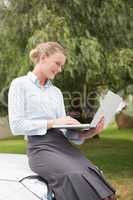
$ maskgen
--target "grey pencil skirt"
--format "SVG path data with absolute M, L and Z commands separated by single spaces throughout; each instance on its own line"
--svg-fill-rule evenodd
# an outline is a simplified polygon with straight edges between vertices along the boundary
M 115 189 L 108 183 L 103 175 L 99 169 L 94 165 L 81 153 L 79 149 L 73 146 L 69 141 L 63 134 L 62 131 L 54 129 L 49 129 L 47 133 L 43 136 L 28 136 L 28 146 L 27 153 L 28 155 L 30 168 L 36 173 L 46 180 L 51 191 L 53 191 L 55 196 L 55 200 L 99 200 L 104 199 L 115 194 Z

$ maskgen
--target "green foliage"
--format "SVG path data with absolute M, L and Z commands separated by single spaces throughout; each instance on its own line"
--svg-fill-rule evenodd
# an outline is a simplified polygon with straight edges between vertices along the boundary
M 131 117 L 133 117 L 133 101 L 132 104 L 131 102 L 123 112 L 127 115 Z
M 107 57 L 108 69 L 107 67 L 108 73 L 107 71 L 108 77 L 109 82 L 110 80 L 110 87 L 111 87 L 116 91 L 118 91 L 122 89 L 126 91 L 126 90 L 128 86 L 129 85 L 133 83 L 133 50 L 128 48 L 124 48 L 126 49 L 119 49 L 121 50 L 115 49 L 112 53 L 108 53 Z
M 116 92 L 127 87 L 127 86 L 133 82 L 133 25 L 132 20 L 133 6 L 132 1 L 112 0 L 108 1 L 92 0 L 58 0 L 60 1 L 50 0 L 41 1 L 33 0 L 29 1 L 23 0 L 18 1 L 14 0 L 7 1 L 1 0 L 0 5 L 0 69 L 0 79 L 1 81 L 0 90 L 9 86 L 12 79 L 18 76 L 26 74 L 29 70 L 33 69 L 32 63 L 30 63 L 28 56 L 30 49 L 40 42 L 44 42 L 50 40 L 59 42 L 68 49 L 68 57 L 66 65 L 61 75 L 57 76 L 55 82 L 62 90 L 71 92 L 78 91 L 82 94 L 85 87 L 87 93 L 93 92 L 97 93 L 103 89 L 109 88 Z M 4 110 L 6 106 L 0 105 L 0 109 Z M 83 109 L 87 109 L 87 102 Z M 86 117 L 82 115 L 84 120 Z

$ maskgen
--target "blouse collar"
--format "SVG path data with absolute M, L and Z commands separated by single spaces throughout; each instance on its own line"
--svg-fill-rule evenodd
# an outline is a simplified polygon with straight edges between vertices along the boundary
M 29 71 L 27 74 L 28 78 L 35 84 L 39 87 L 42 88 L 46 88 L 51 86 L 52 85 L 52 81 L 49 79 L 48 79 L 43 87 L 40 85 L 38 78 L 32 71 Z

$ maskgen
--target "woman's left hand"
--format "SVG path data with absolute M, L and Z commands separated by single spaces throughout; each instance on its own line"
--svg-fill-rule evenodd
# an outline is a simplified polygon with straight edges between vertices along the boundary
M 79 133 L 80 139 L 83 140 L 93 137 L 95 135 L 100 134 L 104 127 L 104 116 L 102 116 L 96 127 L 97 128 L 92 128 L 88 130 L 83 131 Z

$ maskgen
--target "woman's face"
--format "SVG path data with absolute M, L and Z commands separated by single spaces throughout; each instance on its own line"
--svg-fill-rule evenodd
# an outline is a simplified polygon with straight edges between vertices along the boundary
M 66 58 L 64 54 L 60 52 L 57 52 L 52 55 L 48 56 L 46 56 L 42 55 L 40 58 L 39 64 L 41 68 L 41 70 L 45 77 L 47 77 L 49 79 L 54 79 L 57 74 L 62 71 L 62 69 L 66 61 Z

